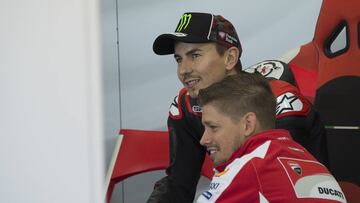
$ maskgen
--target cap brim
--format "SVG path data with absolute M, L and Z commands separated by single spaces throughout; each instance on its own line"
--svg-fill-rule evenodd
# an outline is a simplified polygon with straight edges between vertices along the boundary
M 168 34 L 163 34 L 157 37 L 154 42 L 153 45 L 153 50 L 156 54 L 160 55 L 164 55 L 173 54 L 174 52 L 174 45 L 176 41 L 191 43 L 202 43 L 209 42 L 209 40 L 207 39 L 201 38 L 197 36 L 192 36 L 187 34 L 179 33 L 166 33 Z

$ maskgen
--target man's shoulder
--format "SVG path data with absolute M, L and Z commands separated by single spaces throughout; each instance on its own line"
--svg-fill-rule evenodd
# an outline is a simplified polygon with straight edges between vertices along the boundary
M 182 108 L 181 108 L 183 97 L 186 96 L 187 92 L 185 88 L 182 88 L 179 92 L 174 98 L 170 105 L 169 110 L 169 117 L 176 120 L 179 119 L 181 119 L 183 116 Z
M 277 118 L 294 115 L 306 116 L 309 112 L 311 108 L 311 103 L 306 97 L 302 95 L 300 91 L 297 87 L 296 81 L 289 64 L 279 60 L 265 60 L 260 62 L 245 69 L 244 71 L 251 73 L 256 73 L 256 72 L 261 74 L 270 81 L 270 84 L 277 101 L 277 107 L 276 112 Z
M 289 65 L 289 64 L 279 60 L 265 60 L 261 62 L 260 62 L 249 67 L 243 70 L 246 72 L 253 73 L 257 72 L 261 74 L 262 75 L 266 78 L 271 80 L 272 79 L 278 80 L 285 81 L 293 85 L 296 85 L 296 81 L 292 71 Z
M 279 80 L 274 80 L 274 79 L 269 81 L 271 88 L 273 92 L 276 97 L 282 94 L 287 92 L 291 92 L 299 97 L 303 97 L 298 88 L 292 84 L 289 83 L 285 81 Z
M 273 92 L 276 98 L 277 105 L 276 109 L 276 113 L 277 117 L 278 118 L 291 115 L 297 115 L 304 116 L 308 114 L 311 108 L 311 104 L 300 92 L 297 87 L 287 82 L 279 80 L 271 80 L 270 83 Z

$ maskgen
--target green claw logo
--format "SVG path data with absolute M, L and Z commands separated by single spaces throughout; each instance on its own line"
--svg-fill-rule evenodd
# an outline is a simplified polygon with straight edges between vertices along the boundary
M 180 20 L 180 22 L 176 30 L 177 32 L 181 32 L 181 31 L 186 29 L 188 25 L 189 24 L 192 17 L 192 15 L 190 14 L 183 14 Z

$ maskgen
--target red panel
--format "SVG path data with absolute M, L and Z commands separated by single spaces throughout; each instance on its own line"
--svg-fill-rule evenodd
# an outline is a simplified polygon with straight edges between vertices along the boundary
M 124 129 L 120 131 L 120 134 L 124 135 L 123 139 L 113 172 L 112 179 L 117 179 L 115 180 L 120 181 L 130 176 L 134 175 L 148 171 L 166 169 L 169 164 L 169 143 L 168 132 L 162 131 L 148 131 L 138 130 Z
M 145 130 L 123 129 L 119 132 L 124 136 L 118 153 L 117 154 L 116 161 L 112 173 L 106 196 L 107 203 L 108 201 L 109 203 L 115 184 L 131 176 L 149 171 L 160 170 L 165 170 L 169 164 L 169 136 L 167 131 L 151 131 Z M 213 172 L 213 165 L 211 160 L 206 156 L 202 171 L 202 175 L 210 179 L 212 178 Z

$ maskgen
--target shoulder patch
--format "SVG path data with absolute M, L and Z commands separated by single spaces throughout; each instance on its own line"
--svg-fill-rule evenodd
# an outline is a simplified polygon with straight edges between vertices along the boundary
M 272 60 L 267 60 L 262 62 L 261 62 L 254 65 L 244 70 L 247 72 L 248 72 L 252 73 L 257 72 L 261 73 L 263 76 L 268 77 L 274 78 L 279 80 L 284 71 L 284 65 L 280 61 Z
M 169 108 L 169 115 L 172 119 L 176 119 L 177 120 L 182 118 L 183 114 L 181 108 L 181 100 L 186 93 L 186 91 L 184 87 L 182 90 L 180 90 L 179 94 L 176 96 L 175 97 L 171 104 Z
M 201 116 L 202 114 L 202 110 L 200 106 L 198 105 L 197 104 L 196 100 L 192 99 L 191 99 L 189 95 L 186 95 L 185 100 L 185 104 L 188 112 L 196 116 Z
M 304 103 L 294 94 L 290 92 L 287 92 L 280 95 L 276 98 L 277 102 L 276 113 L 277 116 L 283 114 L 288 113 L 299 114 L 297 113 L 303 114 L 304 108 Z
M 178 103 L 178 96 L 176 96 L 170 106 L 169 111 L 170 115 L 174 117 L 179 116 L 180 116 L 180 113 Z
M 277 60 L 266 60 L 251 66 L 250 67 L 245 69 L 244 71 L 251 73 L 253 73 L 257 72 L 261 74 L 265 77 L 267 78 L 271 78 L 279 80 L 282 80 L 294 85 L 295 84 L 295 80 L 289 65 L 281 61 Z

